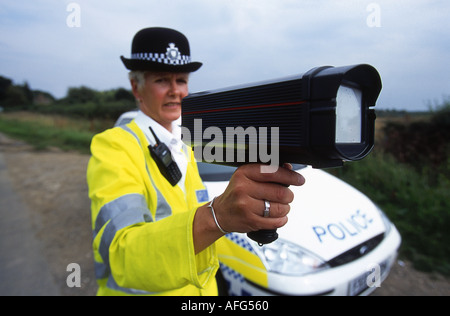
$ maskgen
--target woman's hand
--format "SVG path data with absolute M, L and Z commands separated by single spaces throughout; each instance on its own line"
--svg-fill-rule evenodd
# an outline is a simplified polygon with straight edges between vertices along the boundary
M 272 173 L 261 173 L 262 165 L 256 164 L 249 164 L 238 168 L 232 177 L 225 192 L 214 200 L 213 206 L 217 221 L 223 230 L 230 232 L 246 233 L 265 229 L 269 230 L 281 228 L 288 222 L 287 216 L 290 211 L 290 204 L 294 198 L 294 194 L 287 186 L 302 186 L 305 182 L 304 177 L 292 170 L 292 166 L 288 164 Z M 194 241 L 196 253 L 200 252 L 210 245 L 223 235 L 215 223 L 210 207 L 206 205 L 198 209 L 194 222 Z M 270 202 L 270 214 L 268 218 L 264 218 L 265 201 Z
M 299 174 L 292 170 L 290 165 L 280 168 L 276 172 L 270 173 L 261 173 L 261 165 L 255 164 L 249 164 L 239 168 L 232 177 L 226 190 L 221 196 L 217 197 L 214 203 L 214 208 L 218 222 L 225 231 L 232 232 L 246 233 L 266 229 L 276 229 L 284 226 L 288 221 L 287 216 L 290 210 L 290 204 L 294 198 L 294 193 L 287 187 L 291 185 L 298 186 L 305 184 L 305 179 Z M 269 218 L 264 218 L 265 201 L 270 201 L 270 214 Z

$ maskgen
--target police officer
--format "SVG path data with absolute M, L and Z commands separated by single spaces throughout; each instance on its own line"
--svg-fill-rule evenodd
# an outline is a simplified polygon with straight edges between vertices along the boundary
M 215 275 L 219 266 L 214 242 L 229 232 L 245 233 L 265 229 L 275 229 L 285 226 L 294 194 L 286 187 L 275 183 L 287 185 L 303 185 L 304 178 L 288 168 L 280 168 L 275 172 L 262 174 L 260 165 L 247 165 L 238 169 L 233 176 L 225 192 L 211 202 L 200 178 L 192 150 L 181 142 L 180 128 L 176 123 L 181 115 L 181 100 L 188 95 L 189 74 L 199 69 L 203 64 L 191 60 L 189 44 L 186 36 L 174 30 L 165 28 L 148 28 L 137 33 L 133 40 L 131 59 L 121 57 L 126 68 L 130 70 L 130 80 L 133 92 L 139 104 L 139 111 L 135 120 L 128 124 L 108 130 L 94 137 L 91 146 L 92 155 L 87 172 L 90 198 L 92 202 L 93 244 L 96 276 L 99 286 L 98 295 L 217 295 Z

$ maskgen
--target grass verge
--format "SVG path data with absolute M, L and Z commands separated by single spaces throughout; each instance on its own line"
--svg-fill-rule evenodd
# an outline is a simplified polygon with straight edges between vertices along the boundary
M 58 147 L 64 150 L 74 150 L 85 154 L 89 153 L 91 140 L 95 133 L 86 131 L 82 131 L 71 128 L 65 128 L 53 126 L 42 123 L 30 121 L 23 121 L 16 119 L 12 119 L 0 116 L 0 131 L 12 137 L 20 139 L 34 146 L 36 149 L 41 150 L 51 146 Z
M 381 207 L 396 226 L 402 235 L 403 243 L 401 250 L 401 255 L 412 261 L 417 269 L 429 272 L 434 271 L 450 276 L 450 221 L 450 200 L 447 195 L 450 190 L 450 180 L 448 176 L 450 169 L 450 161 L 435 170 L 425 166 L 419 171 L 409 165 L 400 163 L 390 155 L 382 152 L 375 152 L 360 162 L 350 163 L 339 169 L 334 169 L 330 172 L 362 191 Z

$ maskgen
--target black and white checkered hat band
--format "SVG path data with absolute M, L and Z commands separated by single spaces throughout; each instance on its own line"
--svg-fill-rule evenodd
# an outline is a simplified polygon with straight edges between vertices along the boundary
M 131 59 L 138 60 L 143 60 L 156 62 L 161 63 L 168 65 L 185 65 L 191 63 L 191 57 L 189 56 L 182 55 L 180 54 L 175 58 L 167 54 L 159 53 L 136 53 L 131 55 Z

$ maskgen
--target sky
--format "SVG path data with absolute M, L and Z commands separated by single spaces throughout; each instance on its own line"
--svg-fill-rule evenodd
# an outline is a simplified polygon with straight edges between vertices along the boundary
M 190 40 L 192 60 L 203 62 L 203 67 L 190 78 L 190 92 L 196 92 L 279 78 L 303 73 L 317 66 L 344 66 L 364 63 L 374 66 L 380 73 L 383 83 L 383 89 L 377 103 L 377 108 L 415 111 L 428 110 L 430 104 L 437 104 L 450 94 L 450 1 L 446 0 L 186 0 L 129 0 L 125 1 L 97 0 L 24 0 L 14 1 L 0 0 L 0 75 L 13 79 L 16 84 L 28 83 L 32 89 L 47 91 L 59 98 L 64 97 L 69 87 L 87 86 L 101 91 L 129 86 L 127 71 L 120 60 L 120 56 L 130 57 L 132 39 L 136 32 L 146 27 L 159 26 L 174 28 L 185 34 Z

